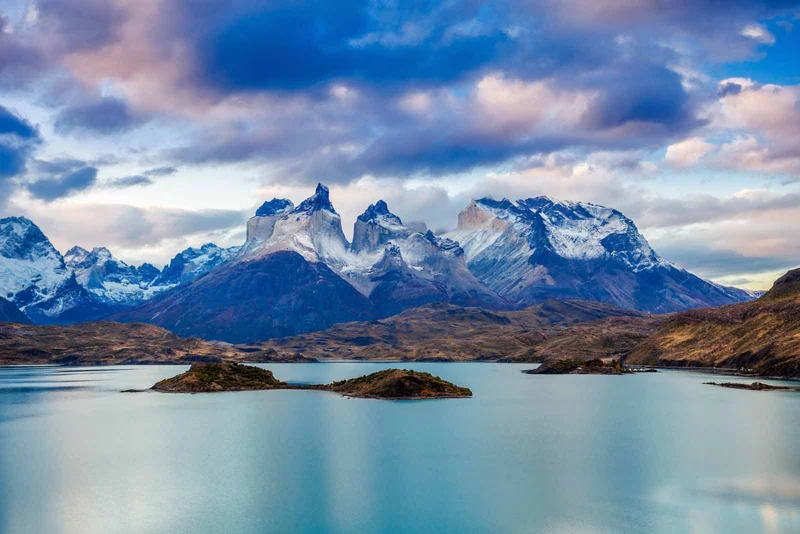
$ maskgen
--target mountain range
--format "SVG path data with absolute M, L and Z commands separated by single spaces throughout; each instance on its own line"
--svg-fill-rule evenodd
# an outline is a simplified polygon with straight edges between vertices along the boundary
M 336 323 L 381 319 L 424 304 L 442 303 L 496 310 L 520 309 L 552 298 L 594 300 L 645 312 L 662 313 L 752 300 L 750 292 L 711 283 L 667 262 L 653 250 L 631 220 L 616 210 L 588 203 L 556 201 L 546 197 L 499 201 L 488 198 L 474 200 L 460 213 L 455 231 L 436 235 L 422 222 L 403 222 L 382 199 L 371 205 L 355 221 L 352 243 L 347 240 L 327 188 L 319 184 L 314 194 L 296 206 L 288 199 L 265 201 L 248 223 L 245 244 L 227 249 L 210 244 L 182 251 L 161 270 L 148 264 L 135 267 L 115 258 L 106 248 L 71 248 L 63 258 L 34 223 L 23 217 L 0 219 L 0 293 L 36 323 L 77 322 L 102 318 L 153 323 L 182 335 L 236 342 L 250 342 L 324 329 Z

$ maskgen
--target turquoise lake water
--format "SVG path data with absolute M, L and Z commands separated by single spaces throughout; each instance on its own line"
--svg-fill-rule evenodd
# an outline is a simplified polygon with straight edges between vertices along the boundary
M 121 389 L 150 387 L 155 381 L 183 372 L 185 366 L 137 366 L 92 368 L 0 367 L 0 533 L 185 533 L 340 532 L 491 533 L 800 532 L 800 393 L 739 391 L 703 385 L 703 381 L 729 378 L 677 371 L 629 376 L 538 376 L 519 373 L 526 366 L 482 363 L 415 364 L 327 363 L 266 365 L 281 380 L 322 384 L 395 366 L 426 371 L 472 389 L 475 398 L 404 402 L 352 399 L 317 391 L 276 391 L 183 395 L 148 393 L 122 394 Z

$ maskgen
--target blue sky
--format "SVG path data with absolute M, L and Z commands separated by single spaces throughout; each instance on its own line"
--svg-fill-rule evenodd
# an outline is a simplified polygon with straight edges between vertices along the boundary
M 317 182 L 327 183 L 348 234 L 357 215 L 380 197 L 403 219 L 425 219 L 432 228 L 449 229 L 472 196 L 523 197 L 540 194 L 607 205 L 627 213 L 664 257 L 715 281 L 765 289 L 777 275 L 800 262 L 800 87 L 798 2 L 611 0 L 443 2 L 256 0 L 5 0 L 0 3 L 0 215 L 26 215 L 38 223 L 59 248 L 106 246 L 126 261 L 163 263 L 183 247 L 213 241 L 225 246 L 243 241 L 244 221 L 262 201 L 276 196 L 302 200 Z

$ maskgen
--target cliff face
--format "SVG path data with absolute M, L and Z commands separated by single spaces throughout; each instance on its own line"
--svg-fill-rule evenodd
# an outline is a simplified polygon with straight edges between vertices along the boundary
M 649 338 L 629 355 L 625 361 L 634 364 L 642 364 L 689 367 L 714 367 L 738 369 L 764 376 L 800 377 L 800 269 L 791 271 L 778 280 L 770 291 L 756 301 L 715 308 L 691 310 L 672 316 Z

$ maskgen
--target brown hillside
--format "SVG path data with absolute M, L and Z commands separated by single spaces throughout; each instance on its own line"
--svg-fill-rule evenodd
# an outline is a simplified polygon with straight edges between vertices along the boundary
M 761 376 L 800 377 L 800 268 L 789 272 L 775 282 L 771 290 L 756 301 L 731 305 L 713 309 L 697 309 L 673 315 L 649 338 L 626 358 L 626 363 L 670 366 L 731 368 Z

